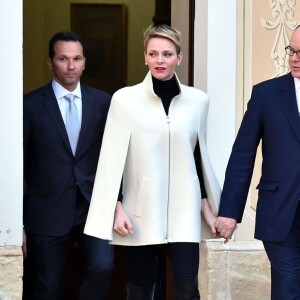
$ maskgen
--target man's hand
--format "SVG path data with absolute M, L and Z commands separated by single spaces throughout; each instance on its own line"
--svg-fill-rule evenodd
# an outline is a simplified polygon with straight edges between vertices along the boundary
M 122 203 L 119 201 L 118 200 L 115 211 L 114 224 L 114 231 L 121 236 L 125 237 L 133 232 L 132 227 L 132 225 L 125 211 L 122 206 Z
M 26 234 L 24 228 L 23 229 L 23 235 L 22 246 L 22 250 L 24 259 L 28 258 L 27 257 L 27 239 Z
M 215 222 L 215 227 L 219 236 L 224 238 L 225 239 L 224 243 L 227 243 L 232 237 L 234 231 L 236 227 L 237 221 L 236 219 L 223 217 L 217 217 L 216 221 Z

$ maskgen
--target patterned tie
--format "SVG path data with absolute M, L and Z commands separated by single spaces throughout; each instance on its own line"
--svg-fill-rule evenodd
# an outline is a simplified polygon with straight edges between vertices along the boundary
M 66 128 L 70 143 L 72 151 L 74 155 L 75 156 L 78 139 L 80 130 L 80 126 L 78 118 L 78 111 L 76 106 L 74 102 L 75 95 L 71 94 L 65 95 L 65 99 L 69 102 L 69 107 L 66 114 Z

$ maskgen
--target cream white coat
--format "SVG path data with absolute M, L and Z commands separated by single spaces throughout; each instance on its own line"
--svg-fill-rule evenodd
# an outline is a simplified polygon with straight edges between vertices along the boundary
M 181 85 L 177 78 L 181 93 L 173 99 L 170 106 L 168 117 L 165 113 L 161 100 L 153 91 L 152 79 L 150 71 L 143 82 L 134 86 L 121 89 L 114 94 L 108 115 L 89 212 L 85 228 L 86 234 L 108 240 L 114 244 L 123 245 L 138 245 L 159 244 L 171 242 L 199 242 L 201 238 L 201 192 L 193 155 L 197 139 L 199 140 L 204 181 L 209 203 L 214 214 L 216 214 L 220 196 L 220 189 L 211 166 L 206 147 L 206 122 L 208 110 L 208 96 L 201 91 L 191 87 Z M 122 237 L 113 232 L 114 214 L 122 177 L 123 175 L 123 206 L 133 226 L 133 233 L 126 237 Z

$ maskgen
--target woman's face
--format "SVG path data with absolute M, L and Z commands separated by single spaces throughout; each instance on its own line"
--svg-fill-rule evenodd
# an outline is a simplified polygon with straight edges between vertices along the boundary
M 182 59 L 182 53 L 177 54 L 175 44 L 169 40 L 165 38 L 161 38 L 157 37 L 158 38 L 151 38 L 148 44 L 145 55 L 145 61 L 147 64 L 151 73 L 156 79 L 165 81 L 171 79 L 173 76 L 176 65 L 180 63 Z

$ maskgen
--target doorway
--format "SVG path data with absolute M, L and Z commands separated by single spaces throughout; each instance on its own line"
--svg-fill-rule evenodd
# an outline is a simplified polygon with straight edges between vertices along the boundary
M 48 41 L 55 32 L 71 29 L 71 1 L 52 0 L 48 0 L 37 2 L 34 0 L 28 0 L 24 2 L 23 10 L 24 28 L 24 93 L 28 92 L 44 85 L 51 80 L 51 74 L 46 65 Z M 172 11 L 175 2 L 181 3 L 186 6 L 186 1 L 162 0 L 146 0 L 142 1 L 138 0 L 119 1 L 126 6 L 126 10 L 127 18 L 125 23 L 126 29 L 127 55 L 125 69 L 121 71 L 126 75 L 126 80 L 124 80 L 123 85 L 131 85 L 142 81 L 147 71 L 144 64 L 142 31 L 151 24 L 157 25 L 162 23 L 171 25 Z M 70 246 L 66 268 L 65 279 L 65 295 L 64 300 L 72 300 L 76 299 L 78 294 L 80 283 L 82 279 L 84 265 L 81 250 L 75 243 Z M 127 267 L 122 247 L 116 247 L 115 254 L 115 269 L 109 294 L 108 300 L 126 300 Z M 169 300 L 173 299 L 171 270 L 167 257 L 163 248 L 159 251 L 157 269 L 158 271 L 156 296 L 155 300 Z M 184 27 L 189 28 L 188 51 L 192 51 L 192 41 L 190 33 L 193 28 L 193 22 Z M 192 74 L 192 65 L 191 52 L 189 52 L 188 67 L 190 74 Z M 193 11 L 190 9 L 188 17 L 189 21 L 193 21 Z M 115 91 L 109 87 L 103 86 L 101 89 L 113 92 Z M 173 25 L 182 31 L 181 25 L 178 23 Z M 194 0 L 188 0 L 190 7 L 193 7 Z M 79 3 L 89 3 L 89 0 L 83 0 Z M 105 3 L 113 3 L 114 1 L 107 0 Z M 178 11 L 178 16 L 177 20 L 181 19 Z M 92 58 L 87 57 L 87 60 L 92 60 Z M 94 85 L 92 80 L 89 85 Z

